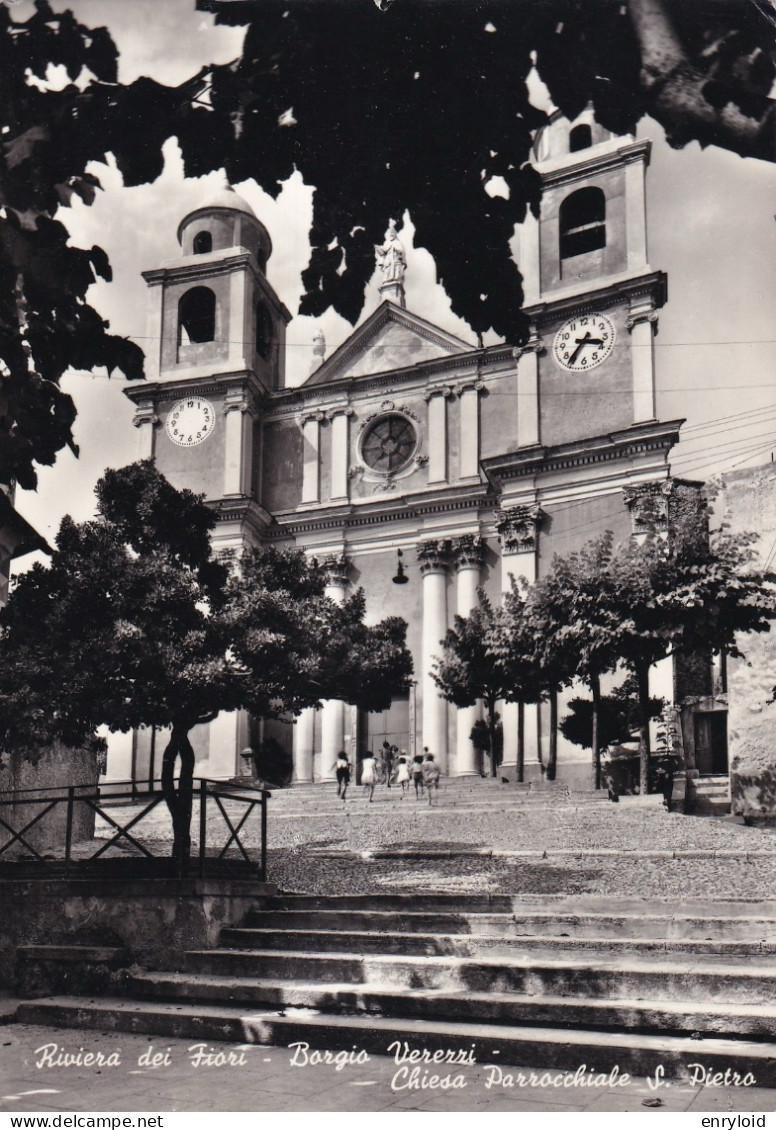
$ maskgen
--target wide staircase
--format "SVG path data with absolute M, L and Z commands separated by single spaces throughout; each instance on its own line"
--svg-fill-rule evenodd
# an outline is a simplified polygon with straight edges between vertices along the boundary
M 560 1069 L 652 1075 L 660 1064 L 669 1078 L 687 1074 L 689 1064 L 701 1064 L 707 1072 L 736 1072 L 761 1086 L 776 1086 L 776 902 L 690 901 L 680 906 L 657 900 L 574 897 L 399 893 L 355 896 L 280 895 L 261 901 L 240 925 L 222 930 L 219 948 L 186 952 L 176 971 L 126 970 L 121 996 L 54 996 L 23 1002 L 16 1019 L 28 1023 L 287 1046 L 301 1040 L 313 1048 L 387 1054 L 396 1041 L 413 1049 L 461 1049 L 481 1063 Z

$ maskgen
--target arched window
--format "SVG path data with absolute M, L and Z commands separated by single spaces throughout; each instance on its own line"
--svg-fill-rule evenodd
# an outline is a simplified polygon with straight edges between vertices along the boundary
M 256 250 L 256 256 L 259 268 L 262 273 L 266 274 L 266 269 L 267 257 L 263 248 L 260 244 Z
M 256 306 L 255 327 L 255 335 L 256 351 L 258 355 L 266 360 L 270 354 L 273 336 L 273 330 L 271 318 L 265 306 L 260 304 Z
M 586 187 L 575 192 L 561 202 L 559 217 L 560 260 L 597 250 L 606 246 L 605 197 L 601 189 L 594 187 Z
M 592 132 L 590 124 L 579 124 L 571 129 L 569 136 L 569 152 L 573 153 L 592 146 Z
M 204 254 L 212 251 L 212 234 L 208 231 L 201 231 L 194 236 L 193 245 L 193 254 Z
M 214 293 L 208 287 L 195 287 L 183 294 L 179 302 L 179 344 L 197 343 L 213 341 L 215 337 L 216 298 Z

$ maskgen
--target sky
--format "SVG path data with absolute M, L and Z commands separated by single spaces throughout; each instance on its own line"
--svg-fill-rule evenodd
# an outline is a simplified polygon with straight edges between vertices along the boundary
M 658 125 L 645 118 L 637 133 L 653 142 L 647 181 L 649 258 L 652 269 L 668 273 L 668 303 L 661 312 L 656 340 L 657 412 L 661 419 L 687 418 L 682 440 L 672 455 L 673 474 L 697 479 L 766 462 L 776 450 L 776 253 L 776 166 L 693 143 L 680 152 L 669 148 Z M 144 344 L 146 329 L 146 288 L 140 273 L 178 255 L 176 231 L 179 220 L 223 183 L 223 174 L 185 181 L 175 140 L 167 142 L 165 171 L 155 184 L 125 189 L 115 167 L 94 166 L 104 188 L 91 208 L 78 201 L 57 213 L 77 246 L 99 245 L 109 253 L 115 281 L 95 283 L 88 300 L 111 324 L 111 330 Z M 93 488 L 106 466 L 120 466 L 137 458 L 137 434 L 121 377 L 72 372 L 62 381 L 79 411 L 74 433 L 81 452 L 79 459 L 63 450 L 53 468 L 41 468 L 37 492 L 17 492 L 16 507 L 44 536 L 52 540 L 64 513 L 80 521 L 94 514 Z M 167 83 L 181 82 L 208 62 L 225 63 L 240 55 L 244 29 L 216 28 L 213 15 L 194 12 L 194 0 L 52 0 L 55 10 L 71 9 L 88 26 L 108 25 L 120 51 L 120 81 L 129 83 L 143 73 Z M 294 317 L 288 331 L 287 382 L 295 385 L 306 378 L 311 364 L 313 334 L 322 327 L 329 355 L 353 329 L 333 311 L 316 320 L 296 317 L 309 250 L 307 237 L 312 215 L 312 190 L 295 174 L 274 201 L 250 182 L 235 185 L 271 233 L 274 250 L 268 265 L 268 278 Z M 412 217 L 405 216 L 401 237 L 407 252 L 407 307 L 474 345 L 476 339 L 468 326 L 453 314 L 428 252 L 412 247 Z M 369 285 L 362 317 L 367 317 L 379 302 L 376 276 Z M 27 0 L 16 0 L 13 15 L 24 17 L 33 7 Z M 539 83 L 534 82 L 537 102 L 544 97 Z M 33 560 L 32 554 L 18 562 L 23 569 Z

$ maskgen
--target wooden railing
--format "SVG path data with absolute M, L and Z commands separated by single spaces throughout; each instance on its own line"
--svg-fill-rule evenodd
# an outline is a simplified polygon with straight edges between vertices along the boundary
M 67 875 L 96 869 L 99 861 L 116 863 L 116 857 L 107 853 L 118 847 L 127 875 L 132 873 L 132 860 L 140 864 L 138 871 L 144 874 L 174 870 L 186 875 L 249 875 L 265 882 L 267 874 L 267 802 L 271 794 L 265 790 L 241 790 L 225 782 L 195 777 L 193 790 L 192 857 L 181 865 L 174 865 L 169 856 L 171 823 L 165 826 L 165 836 L 159 837 L 159 825 L 152 829 L 149 817 L 165 801 L 157 781 L 140 793 L 132 782 L 110 782 L 110 793 L 102 795 L 97 784 L 22 790 L 0 793 L 0 842 L 0 866 L 4 872 L 38 868 Z M 99 838 L 78 839 L 78 818 L 88 814 L 105 822 Z M 258 850 L 246 842 L 250 818 L 258 807 L 260 819 Z M 221 845 L 219 831 L 228 834 Z

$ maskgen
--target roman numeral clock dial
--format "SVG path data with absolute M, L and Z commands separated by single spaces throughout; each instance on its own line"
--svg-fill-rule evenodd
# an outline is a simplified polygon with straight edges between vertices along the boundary
M 556 363 L 562 368 L 571 372 L 583 372 L 599 366 L 610 354 L 615 342 L 615 329 L 610 319 L 598 312 L 575 317 L 564 322 L 555 335 L 553 346 L 553 353 Z
M 172 443 L 182 447 L 192 447 L 201 443 L 212 433 L 215 423 L 215 411 L 213 405 L 207 400 L 201 397 L 189 397 L 177 401 L 172 407 L 166 420 L 166 432 Z

